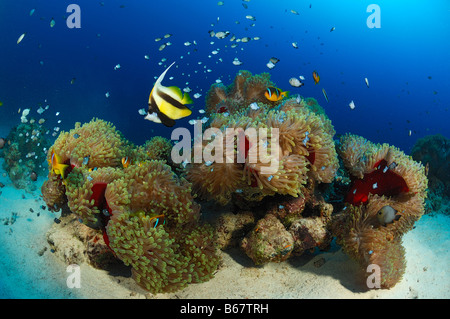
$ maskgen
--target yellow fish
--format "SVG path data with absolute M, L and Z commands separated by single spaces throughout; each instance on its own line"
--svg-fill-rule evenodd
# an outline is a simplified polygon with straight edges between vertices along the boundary
M 64 165 L 60 156 L 58 156 L 52 149 L 51 158 L 51 162 L 52 172 L 53 172 L 57 175 L 61 175 L 62 179 L 66 178 L 65 177 L 65 172 L 69 165 L 65 164 Z
M 123 168 L 127 168 L 131 163 L 131 159 L 127 156 L 128 157 L 124 157 L 123 156 L 122 161 Z
M 287 91 L 282 91 L 278 88 L 272 87 L 268 87 L 264 94 L 266 98 L 270 101 L 274 102 L 279 101 L 284 98 L 287 97 L 288 97 L 289 92 Z
M 161 123 L 169 127 L 173 126 L 175 124 L 175 120 L 186 117 L 192 114 L 192 111 L 184 105 L 194 103 L 187 93 L 183 93 L 177 86 L 166 87 L 161 84 L 162 81 L 167 72 L 175 62 L 173 62 L 158 78 L 150 94 L 148 104 L 148 112 L 145 118 L 156 123 Z
M 317 71 L 313 71 L 313 77 L 315 84 L 318 84 L 320 80 L 320 76 L 318 75 Z

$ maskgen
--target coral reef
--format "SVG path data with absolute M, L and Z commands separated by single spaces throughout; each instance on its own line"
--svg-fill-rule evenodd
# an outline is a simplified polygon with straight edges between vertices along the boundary
M 106 192 L 105 197 L 107 202 L 114 202 L 111 209 L 111 218 L 106 227 L 106 233 L 109 239 L 110 246 L 120 259 L 127 265 L 131 265 L 133 276 L 137 283 L 153 293 L 166 292 L 171 292 L 184 287 L 191 282 L 202 282 L 210 279 L 219 262 L 215 251 L 214 234 L 210 226 L 199 224 L 199 213 L 200 207 L 193 200 L 189 183 L 183 179 L 178 179 L 168 166 L 160 161 L 144 162 L 141 166 L 133 166 L 127 169 L 125 178 L 112 183 L 122 184 L 128 180 L 128 185 L 124 185 L 129 195 L 129 205 L 118 206 L 114 199 L 114 193 Z
M 105 199 L 105 193 L 107 185 L 123 176 L 123 171 L 108 167 L 99 168 L 90 172 L 84 168 L 74 168 L 65 180 L 66 189 L 65 193 L 67 197 L 70 210 L 78 216 L 81 222 L 93 228 L 100 228 L 103 222 L 103 216 L 112 212 Z
M 299 97 L 275 102 L 268 101 L 264 96 L 265 87 L 273 85 L 267 74 L 252 76 L 250 72 L 242 71 L 236 77 L 232 85 L 226 89 L 223 85 L 214 85 L 208 94 L 206 107 L 211 113 L 209 129 L 214 131 L 214 141 L 210 143 L 204 139 L 196 139 L 194 147 L 201 145 L 203 152 L 214 149 L 214 161 L 206 161 L 202 163 L 194 163 L 188 166 L 186 174 L 188 180 L 192 182 L 195 192 L 205 199 L 214 200 L 223 205 L 229 203 L 235 194 L 248 200 L 259 201 L 264 197 L 279 194 L 288 194 L 296 197 L 303 193 L 307 179 L 311 176 L 315 181 L 329 183 L 333 180 L 338 166 L 338 162 L 333 139 L 335 133 L 330 120 L 323 115 L 316 115 Z M 226 111 L 217 110 L 217 106 L 226 107 Z M 226 150 L 220 153 L 216 145 Z
M 268 87 L 275 86 L 268 74 L 254 75 L 247 71 L 240 71 L 230 86 L 226 87 L 222 84 L 214 84 L 207 95 L 205 108 L 210 116 L 206 129 L 213 131 L 214 141 L 196 139 L 194 148 L 200 145 L 203 153 L 211 151 L 214 160 L 191 164 L 186 167 L 186 178 L 192 182 L 194 191 L 201 199 L 212 200 L 222 205 L 233 203 L 245 210 L 234 215 L 221 216 L 215 225 L 223 248 L 239 244 L 255 263 L 280 262 L 290 257 L 317 248 L 326 249 L 332 239 L 327 227 L 333 207 L 325 204 L 316 186 L 321 183 L 332 183 L 338 168 L 338 160 L 333 139 L 335 132 L 331 123 L 315 100 L 297 97 L 270 102 L 264 95 Z M 244 235 L 242 240 L 237 239 L 237 234 Z
M 208 115 L 211 115 L 217 113 L 225 113 L 234 114 L 246 109 L 250 103 L 259 102 L 269 104 L 273 106 L 278 103 L 269 101 L 263 96 L 268 87 L 273 87 L 274 83 L 270 81 L 270 74 L 266 73 L 263 73 L 259 75 L 252 75 L 251 72 L 242 69 L 236 76 L 232 84 L 227 87 L 221 83 L 212 85 L 206 96 L 206 104 L 205 109 Z
M 62 181 L 58 176 L 53 174 L 49 174 L 48 179 L 44 181 L 44 182 L 41 188 L 41 191 L 43 199 L 46 203 L 50 211 L 59 211 L 67 202 L 67 198 L 65 192 L 65 186 Z
M 423 137 L 416 142 L 411 151 L 412 158 L 416 161 L 420 161 L 427 169 L 427 175 L 429 182 L 429 189 L 435 195 L 448 198 L 450 197 L 450 140 L 442 135 L 438 134 Z
M 10 178 L 14 186 L 19 189 L 24 189 L 31 191 L 36 190 L 35 182 L 38 175 L 45 174 L 45 152 L 50 146 L 50 141 L 46 136 L 48 132 L 46 128 L 41 124 L 36 123 L 33 119 L 25 123 L 22 123 L 12 128 L 6 139 L 2 139 L 4 144 L 0 152 L 0 156 L 4 158 L 3 168 L 7 171 Z
M 224 213 L 219 216 L 216 222 L 217 244 L 219 248 L 224 250 L 232 247 L 236 247 L 240 246 L 242 239 L 255 225 L 255 218 L 254 214 L 250 211 L 242 211 L 237 214 L 230 212 Z
M 286 230 L 284 226 L 277 217 L 271 214 L 267 214 L 256 223 L 256 227 L 244 238 L 241 245 L 246 253 L 257 265 L 269 262 L 280 262 L 286 260 L 290 255 L 293 249 L 294 243 L 293 236 Z
M 402 236 L 413 228 L 414 224 L 422 215 L 424 211 L 424 204 L 427 193 L 427 180 L 424 166 L 394 147 L 387 144 L 374 144 L 359 136 L 347 134 L 340 139 L 339 153 L 352 178 L 352 183 L 345 199 L 348 204 L 342 211 L 333 217 L 332 230 L 342 248 L 365 269 L 372 264 L 378 265 L 381 270 L 381 288 L 390 288 L 400 281 L 405 270 L 404 250 L 401 244 Z M 382 222 L 378 216 L 386 206 L 395 211 L 396 215 L 388 223 Z
M 200 283 L 212 278 L 220 262 L 217 250 L 239 246 L 256 265 L 284 261 L 292 256 L 329 248 L 334 236 L 348 255 L 364 268 L 372 264 L 379 265 L 381 272 L 381 287 L 390 288 L 400 281 L 406 268 L 402 237 L 423 214 L 427 195 L 427 180 L 424 166 L 389 144 L 374 144 L 359 136 L 348 134 L 341 137 L 336 151 L 333 126 L 316 100 L 299 96 L 270 102 L 264 95 L 267 88 L 275 86 L 268 74 L 253 75 L 247 71 L 239 71 L 231 85 L 213 84 L 206 97 L 206 109 L 209 120 L 196 122 L 206 134 L 195 136 L 190 163 L 174 164 L 171 159 L 172 142 L 161 137 L 155 137 L 141 146 L 135 146 L 124 138 L 110 123 L 97 119 L 83 125 L 78 122 L 70 132 L 62 132 L 48 151 L 49 177 L 42 187 L 42 196 L 51 210 L 70 209 L 70 226 L 79 223 L 90 230 L 77 235 L 87 246 L 93 257 L 88 261 L 100 267 L 108 258 L 106 246 L 114 257 L 130 268 L 135 282 L 152 293 L 174 292 L 192 283 Z M 199 204 L 203 200 L 229 210 L 223 215 L 216 214 L 213 226 L 201 219 Z M 196 161 L 196 151 L 201 151 L 202 161 Z
M 162 159 L 167 160 L 170 142 L 162 138 L 154 138 L 143 146 L 136 147 L 125 139 L 111 124 L 97 119 L 83 125 L 76 123 L 75 128 L 68 132 L 62 132 L 48 152 L 49 178 L 42 186 L 43 197 L 50 209 L 55 211 L 60 208 L 67 209 L 76 217 L 77 222 L 91 228 L 95 235 L 86 235 L 82 241 L 90 243 L 86 248 L 96 256 L 94 263 L 101 266 L 105 247 L 127 266 L 131 266 L 133 277 L 138 284 L 152 293 L 169 292 L 184 288 L 187 284 L 206 281 L 212 277 L 220 261 L 216 250 L 215 235 L 212 227 L 200 221 L 200 206 L 194 202 L 191 192 L 191 184 L 183 178 L 178 177 Z M 132 158 L 129 163 L 123 159 L 128 156 Z
M 264 200 L 260 206 L 262 218 L 258 220 L 252 230 L 246 234 L 240 245 L 249 257 L 257 264 L 263 264 L 269 262 L 278 262 L 283 261 L 292 256 L 299 256 L 308 251 L 314 251 L 316 247 L 320 250 L 327 250 L 333 238 L 329 229 L 333 207 L 331 204 L 326 203 L 318 192 L 312 188 L 312 183 L 310 187 L 303 197 L 279 196 L 269 202 Z
M 169 161 L 171 157 L 170 156 L 173 145 L 171 141 L 163 137 L 158 136 L 153 137 L 142 146 L 144 150 L 149 157 L 145 159 L 162 160 Z
M 131 146 L 129 142 L 119 133 L 111 123 L 99 119 L 95 119 L 90 122 L 83 125 L 80 123 L 75 123 L 75 128 L 67 132 L 61 132 L 53 145 L 49 150 L 47 160 L 51 166 L 51 156 L 53 150 L 61 158 L 62 163 L 75 167 L 84 167 L 91 169 L 105 167 L 120 167 L 122 158 L 127 155 L 127 152 Z
M 123 166 L 125 167 L 131 164 L 138 164 L 144 161 L 149 160 L 161 160 L 165 161 L 170 165 L 176 168 L 173 164 L 171 158 L 171 152 L 173 145 L 171 141 L 163 137 L 159 136 L 155 136 L 148 140 L 142 145 L 135 147 L 131 145 L 127 147 L 127 154 L 125 158 L 127 162 L 123 161 Z

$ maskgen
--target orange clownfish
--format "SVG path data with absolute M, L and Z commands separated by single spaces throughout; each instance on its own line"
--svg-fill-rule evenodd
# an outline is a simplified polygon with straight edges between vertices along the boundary
M 315 84 L 318 84 L 320 80 L 320 76 L 318 75 L 317 71 L 313 71 L 313 77 Z
M 158 216 L 151 217 L 150 220 L 153 224 L 153 228 L 156 228 L 157 226 L 162 224 L 163 226 L 165 223 L 165 216 L 163 215 L 156 215 Z
M 278 88 L 272 87 L 268 87 L 264 94 L 266 98 L 270 101 L 275 102 L 279 101 L 284 98 L 287 97 L 288 97 L 289 92 L 287 91 L 282 91 Z
M 131 163 L 131 157 L 130 159 L 127 155 L 127 157 L 123 157 L 121 161 L 123 166 L 123 168 L 127 168 Z
M 52 172 L 56 174 L 57 175 L 61 175 L 62 179 L 66 178 L 65 177 L 65 172 L 69 165 L 65 164 L 63 164 L 63 162 L 60 156 L 58 156 L 52 149 L 50 163 L 52 168 Z

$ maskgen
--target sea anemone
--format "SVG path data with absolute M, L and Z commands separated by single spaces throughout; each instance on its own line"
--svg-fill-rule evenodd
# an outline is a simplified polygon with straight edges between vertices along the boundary
M 330 121 L 323 115 L 317 115 L 310 110 L 302 99 L 295 98 L 273 102 L 267 100 L 264 96 L 265 89 L 273 85 L 268 74 L 253 75 L 247 71 L 242 71 L 236 75 L 233 83 L 225 90 L 223 85 L 213 85 L 205 101 L 214 104 L 205 106 L 211 114 L 210 129 L 215 129 L 219 137 L 221 146 L 231 147 L 235 151 L 225 155 L 216 155 L 216 161 L 207 161 L 190 165 L 186 169 L 187 179 L 193 183 L 193 190 L 204 199 L 213 199 L 223 205 L 229 203 L 235 194 L 247 200 L 259 201 L 266 196 L 278 194 L 301 195 L 309 175 L 316 181 L 330 183 L 333 179 L 338 167 L 338 162 L 333 139 L 335 133 Z M 204 140 L 197 141 L 205 153 L 211 145 Z M 219 107 L 226 107 L 226 112 L 212 113 Z M 242 133 L 237 139 L 233 134 L 239 135 L 238 131 Z
M 341 138 L 339 152 L 347 169 L 353 177 L 352 184 L 345 199 L 349 205 L 340 213 L 333 217 L 332 229 L 343 249 L 364 268 L 371 264 L 377 264 L 381 270 L 381 287 L 390 288 L 400 281 L 405 270 L 404 250 L 401 244 L 402 236 L 413 228 L 415 222 L 420 219 L 424 211 L 424 202 L 427 195 L 427 181 L 423 165 L 414 161 L 396 148 L 387 144 L 375 144 L 358 136 L 347 134 Z M 379 212 L 388 205 L 397 215 L 386 223 L 377 218 Z

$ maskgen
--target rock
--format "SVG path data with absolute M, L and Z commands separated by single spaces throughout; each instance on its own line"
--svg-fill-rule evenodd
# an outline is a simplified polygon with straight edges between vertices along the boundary
M 322 257 L 320 258 L 313 263 L 316 268 L 318 268 L 322 267 L 325 263 L 326 262 L 325 258 Z
M 242 240 L 245 235 L 255 224 L 255 219 L 251 211 L 243 211 L 235 215 L 234 213 L 228 212 L 221 215 L 218 219 L 215 225 L 217 236 L 217 244 L 220 249 L 226 249 L 239 246 Z
M 327 228 L 323 218 L 319 217 L 309 217 L 307 218 L 300 218 L 293 222 L 289 229 L 289 233 L 293 235 L 292 236 L 294 240 L 294 253 L 297 255 L 301 255 L 305 251 L 313 249 L 317 247 L 320 249 L 325 249 L 331 244 L 332 237 Z
M 284 226 L 277 217 L 271 214 L 267 214 L 266 216 L 258 221 L 255 227 L 243 240 L 241 246 L 249 257 L 258 265 L 270 262 L 280 262 L 286 260 L 290 255 L 294 247 L 294 240 L 292 235 L 286 230 Z
M 71 214 L 60 218 L 61 222 L 57 224 L 53 224 L 52 228 L 47 233 L 47 240 L 53 250 L 54 249 L 56 256 L 68 264 L 79 264 L 85 262 L 96 268 L 104 269 L 113 264 L 121 264 L 120 260 L 114 257 L 113 253 L 104 242 L 101 232 L 90 228 L 83 224 L 79 223 L 75 215 Z
M 44 256 L 42 255 L 46 252 L 44 251 L 47 251 L 47 247 L 43 247 L 38 253 L 39 256 Z
M 62 260 L 67 264 L 80 264 L 87 261 L 84 254 L 84 246 L 82 242 L 78 240 L 74 240 L 73 235 L 69 232 L 60 227 L 53 227 L 47 232 L 46 237 L 47 241 L 57 257 Z

